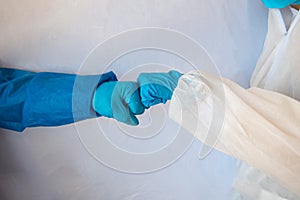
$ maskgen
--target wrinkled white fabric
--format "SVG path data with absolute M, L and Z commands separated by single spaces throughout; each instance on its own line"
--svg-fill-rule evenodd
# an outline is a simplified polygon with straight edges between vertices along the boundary
M 295 194 L 292 193 L 283 187 L 271 178 L 257 169 L 248 165 L 247 163 L 243 162 L 238 162 L 238 170 L 234 181 L 232 186 L 233 190 L 231 193 L 231 200 L 299 200 L 299 197 Z M 239 193 L 234 192 L 239 190 Z
M 222 129 L 216 133 L 218 139 L 214 147 L 219 150 L 225 153 L 247 162 L 252 166 L 260 170 L 276 180 L 290 191 L 300 195 L 300 102 L 294 99 L 278 93 L 254 87 L 247 90 L 227 79 L 220 79 L 212 75 L 201 72 L 195 71 L 187 74 L 181 77 L 172 97 L 169 114 L 171 118 L 179 123 L 197 138 L 209 146 L 213 146 L 214 142 L 207 139 L 208 132 L 215 129 L 218 125 L 214 122 L 222 122 Z M 224 108 L 220 107 L 223 101 Z M 222 85 L 222 88 L 215 87 Z M 224 118 L 222 114 L 225 113 Z
M 299 18 L 300 16 L 299 11 L 291 10 L 287 8 L 281 10 L 277 9 L 269 9 L 268 26 L 268 32 L 265 41 L 263 51 L 258 61 L 251 79 L 251 86 L 263 88 L 285 94 L 294 98 L 300 100 L 300 58 L 299 54 L 300 50 L 300 22 Z

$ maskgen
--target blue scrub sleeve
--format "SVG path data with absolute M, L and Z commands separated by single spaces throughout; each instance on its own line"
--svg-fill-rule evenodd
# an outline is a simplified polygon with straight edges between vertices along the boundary
M 92 100 L 95 89 L 102 83 L 108 81 L 116 81 L 117 79 L 114 73 L 110 72 L 99 75 L 80 75 L 59 73 L 45 72 L 38 73 L 22 71 L 22 70 L 0 68 L 1 73 L 0 84 L 1 95 L 0 116 L 0 127 L 18 131 L 23 131 L 26 127 L 47 126 L 58 126 L 67 124 L 86 119 L 97 117 L 100 116 L 92 109 Z M 10 71 L 14 75 L 7 79 L 6 71 Z
M 23 116 L 22 114 L 24 103 L 26 96 L 26 91 L 28 86 L 30 82 L 37 73 L 20 70 L 4 68 L 0 68 L 0 127 L 17 131 L 22 131 L 24 128 L 22 121 L 23 121 Z

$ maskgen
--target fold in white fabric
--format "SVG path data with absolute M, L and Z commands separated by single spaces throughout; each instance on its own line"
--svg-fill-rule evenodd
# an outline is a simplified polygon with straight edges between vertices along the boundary
M 260 170 L 277 181 L 283 186 L 295 194 L 300 195 L 300 102 L 282 94 L 254 87 L 246 89 L 227 79 L 218 77 L 198 71 L 193 71 L 181 77 L 171 100 L 169 114 L 172 119 L 179 123 L 197 138 L 204 143 L 238 159 L 245 161 L 250 165 Z M 209 134 L 214 134 L 215 141 L 209 139 Z

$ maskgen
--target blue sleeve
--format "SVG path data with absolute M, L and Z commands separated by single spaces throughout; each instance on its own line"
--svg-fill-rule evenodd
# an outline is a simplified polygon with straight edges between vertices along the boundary
M 1 127 L 18 131 L 23 131 L 26 127 L 47 126 L 56 126 L 63 125 L 86 119 L 93 118 L 98 116 L 92 107 L 92 100 L 93 94 L 98 85 L 107 81 L 116 81 L 117 79 L 114 73 L 110 72 L 99 75 L 81 75 L 46 72 L 36 73 L 30 72 L 25 76 L 29 78 L 24 78 L 24 74 L 15 77 L 9 81 L 10 87 L 6 87 L 6 90 L 10 90 L 10 93 L 13 93 L 16 98 L 12 99 L 10 95 L 3 95 L 1 91 L 0 124 Z M 10 112 L 12 116 L 6 117 L 6 112 Z M 13 106 L 18 105 L 17 108 Z
M 0 127 L 17 131 L 22 131 L 24 128 L 23 123 L 22 125 L 23 117 L 22 113 L 26 94 L 26 90 L 30 82 L 37 73 L 20 70 L 4 68 L 0 68 Z

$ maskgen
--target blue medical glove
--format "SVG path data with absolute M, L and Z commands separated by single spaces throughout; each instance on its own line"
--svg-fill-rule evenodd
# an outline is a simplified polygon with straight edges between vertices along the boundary
M 300 0 L 262 0 L 262 1 L 265 5 L 266 7 L 271 8 L 283 8 L 291 4 L 300 4 Z
M 148 108 L 154 105 L 161 103 L 166 103 L 166 101 L 171 99 L 174 90 L 177 85 L 178 81 L 182 74 L 177 71 L 173 70 L 166 73 L 141 73 L 138 78 L 138 82 L 140 86 L 140 91 L 141 101 L 145 108 Z
M 140 95 L 139 97 L 138 82 L 125 82 L 111 81 L 107 82 L 101 84 L 96 90 L 94 94 L 93 101 L 93 107 L 96 112 L 102 116 L 113 118 L 121 122 L 125 123 L 129 125 L 139 125 L 138 119 L 134 116 L 144 112 L 144 108 L 141 102 Z

